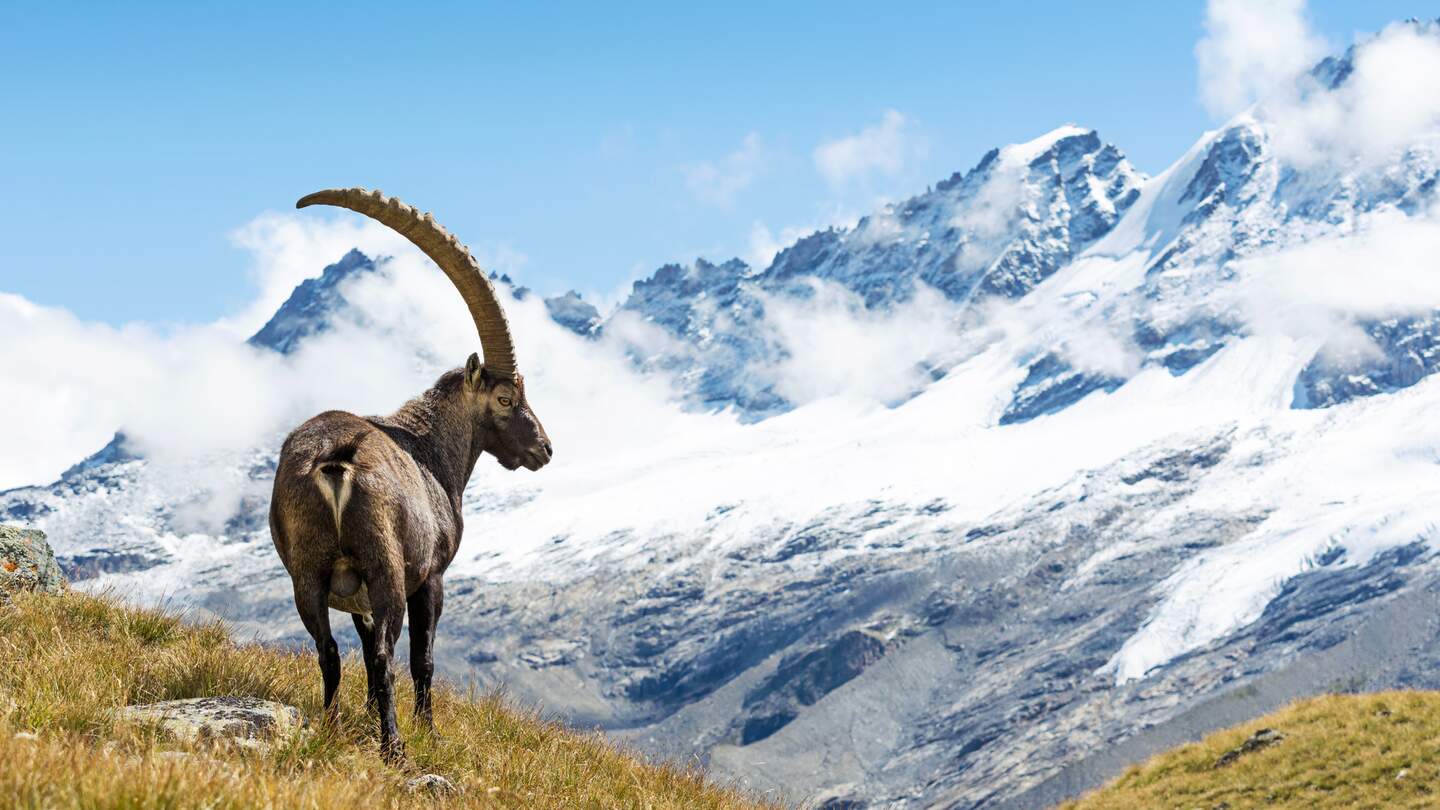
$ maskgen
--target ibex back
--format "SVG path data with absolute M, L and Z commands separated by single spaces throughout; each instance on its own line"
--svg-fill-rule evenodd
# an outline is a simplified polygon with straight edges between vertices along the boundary
M 387 417 L 364 417 L 328 410 L 304 423 L 285 439 L 277 468 L 270 514 L 273 542 L 293 582 L 297 610 L 318 651 L 327 717 L 334 718 L 341 660 L 330 627 L 329 608 L 351 613 L 361 642 L 367 671 L 369 702 L 380 715 L 380 752 L 389 761 L 404 756 L 396 725 L 390 664 L 405 615 L 409 610 L 411 672 L 415 683 L 417 720 L 434 729 L 430 697 L 435 629 L 442 609 L 443 574 L 457 552 L 463 530 L 462 493 L 480 455 L 490 452 L 504 468 L 537 470 L 549 462 L 554 449 L 528 403 L 523 378 L 517 373 L 509 328 L 491 284 L 465 248 L 429 217 L 375 190 L 326 190 L 300 199 L 297 208 L 321 202 L 357 210 L 392 227 L 420 247 L 452 280 L 469 308 L 485 354 L 485 364 L 472 352 L 464 367 L 444 373 L 433 386 Z

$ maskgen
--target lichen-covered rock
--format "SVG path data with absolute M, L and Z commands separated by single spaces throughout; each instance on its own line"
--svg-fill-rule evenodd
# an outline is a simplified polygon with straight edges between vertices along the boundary
M 406 788 L 411 793 L 425 793 L 437 796 L 448 795 L 456 791 L 455 785 L 448 779 L 437 774 L 425 774 L 406 781 Z
M 20 590 L 56 594 L 62 592 L 66 586 L 66 582 L 43 532 L 9 526 L 0 525 L 0 593 Z
M 303 722 L 299 709 L 279 703 L 250 697 L 230 697 L 222 696 L 160 702 L 152 704 L 128 706 L 120 710 L 117 719 L 122 722 L 156 725 L 166 734 L 176 739 L 191 742 L 231 743 L 242 747 L 261 749 L 290 738 L 301 730 Z

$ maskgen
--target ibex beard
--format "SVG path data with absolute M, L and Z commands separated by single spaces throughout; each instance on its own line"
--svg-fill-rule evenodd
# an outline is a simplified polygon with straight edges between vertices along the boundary
M 464 366 L 444 373 L 433 386 L 388 416 L 361 416 L 330 410 L 305 422 L 285 439 L 277 465 L 269 522 L 275 547 L 292 580 L 297 610 L 317 649 L 322 676 L 326 717 L 334 720 L 341 672 L 339 652 L 330 627 L 330 608 L 350 613 L 362 646 L 367 675 L 369 705 L 379 714 L 380 754 L 391 763 L 404 757 L 395 717 L 391 662 L 407 610 L 416 720 L 433 731 L 431 690 L 435 633 L 443 604 L 443 574 L 457 552 L 463 531 L 462 494 L 480 456 L 488 452 L 506 469 L 538 470 L 551 460 L 554 446 L 528 403 L 523 377 L 516 371 L 512 338 L 495 291 L 466 248 L 429 217 L 377 191 L 345 189 L 318 192 L 300 199 L 297 208 L 319 203 L 346 207 L 375 218 L 410 239 L 446 273 L 463 297 L 477 328 L 486 361 L 472 353 Z

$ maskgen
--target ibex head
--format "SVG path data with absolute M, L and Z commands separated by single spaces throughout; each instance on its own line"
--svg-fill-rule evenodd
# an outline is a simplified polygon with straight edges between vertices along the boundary
M 509 379 L 493 375 L 473 352 L 465 365 L 464 380 L 465 393 L 473 404 L 472 411 L 483 450 L 492 454 L 505 469 L 513 470 L 521 466 L 531 471 L 538 470 L 550 461 L 554 450 L 545 431 L 526 399 L 523 379 L 518 373 Z
M 472 421 L 483 451 L 491 453 L 507 470 L 522 467 L 536 471 L 549 462 L 554 451 L 549 438 L 526 400 L 523 379 L 516 369 L 515 352 L 507 320 L 490 281 L 466 248 L 429 215 L 378 191 L 354 188 L 325 190 L 305 196 L 296 203 L 297 209 L 320 203 L 343 207 L 366 215 L 394 229 L 421 249 L 450 279 L 466 303 L 478 333 L 484 355 L 483 365 L 478 355 L 470 355 L 462 375 L 464 411 Z

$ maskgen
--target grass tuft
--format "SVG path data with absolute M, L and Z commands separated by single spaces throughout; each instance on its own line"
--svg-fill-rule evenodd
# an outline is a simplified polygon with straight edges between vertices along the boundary
M 1328 695 L 1300 701 L 1280 711 L 1158 755 L 1131 768 L 1107 786 L 1062 807 L 1066 810 L 1119 810 L 1125 808 L 1207 808 L 1302 807 L 1312 810 L 1328 808 L 1431 808 L 1440 806 L 1440 692 L 1388 692 L 1366 695 Z M 1282 741 L 1242 754 L 1229 764 L 1217 765 L 1222 755 L 1237 748 L 1263 728 L 1284 734 Z
M 406 678 L 396 676 L 397 706 L 410 760 L 403 769 L 389 768 L 379 760 L 375 721 L 364 714 L 364 665 L 351 655 L 343 664 L 340 723 L 333 727 L 319 723 L 320 675 L 313 657 L 231 642 L 222 624 L 187 626 L 175 612 L 130 608 L 108 598 L 72 592 L 59 596 L 15 594 L 12 607 L 0 608 L 0 796 L 20 807 L 74 807 L 143 810 L 180 807 L 237 808 L 473 807 L 660 808 L 753 808 L 774 806 L 706 781 L 700 771 L 648 763 L 593 734 L 577 734 L 497 696 L 436 684 L 434 709 L 439 739 L 408 723 L 413 697 Z M 306 732 L 262 754 L 193 746 L 157 737 L 153 730 L 115 724 L 115 711 L 125 705 L 212 695 L 252 696 L 297 706 L 312 722 Z M 449 778 L 461 791 L 445 799 L 408 793 L 405 781 L 424 772 Z M 164 751 L 191 751 L 184 759 L 164 755 Z

